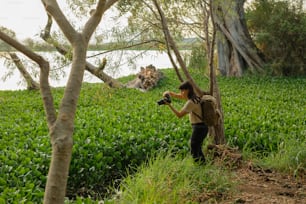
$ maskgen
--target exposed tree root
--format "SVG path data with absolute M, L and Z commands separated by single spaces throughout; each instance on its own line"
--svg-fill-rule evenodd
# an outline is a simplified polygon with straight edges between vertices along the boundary
M 241 166 L 242 162 L 242 156 L 238 149 L 239 148 L 233 148 L 226 145 L 217 145 L 211 144 L 207 146 L 207 148 L 209 155 L 212 155 L 214 161 L 221 164 L 231 168 L 237 168 Z

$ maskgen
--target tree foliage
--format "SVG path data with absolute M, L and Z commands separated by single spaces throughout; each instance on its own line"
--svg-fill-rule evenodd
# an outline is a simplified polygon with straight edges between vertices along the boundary
M 160 7 L 164 12 L 166 16 L 168 27 L 171 34 L 176 43 L 180 42 L 185 38 L 193 37 L 197 37 L 201 40 L 205 39 L 205 36 L 203 26 L 204 19 L 203 12 L 203 8 L 205 4 L 205 1 L 194 0 L 192 1 L 174 1 L 171 0 L 167 1 L 159 1 Z M 119 2 L 118 7 L 122 14 L 123 13 L 129 12 L 130 14 L 128 18 L 128 26 L 129 34 L 134 33 L 138 40 L 142 41 L 150 39 L 155 39 L 161 43 L 156 44 L 157 48 L 161 50 L 166 50 L 162 28 L 160 23 L 160 19 L 158 13 L 153 4 L 151 0 L 138 0 L 133 2 L 133 4 L 123 0 Z
M 306 14 L 301 5 L 297 3 L 293 3 L 289 1 L 263 0 L 255 0 L 249 9 L 247 9 L 247 15 L 249 31 L 252 35 L 255 42 L 263 52 L 271 65 L 271 72 L 275 75 L 282 75 L 286 76 L 291 75 L 305 75 L 306 73 L 306 28 Z
M 191 55 L 190 57 L 188 66 L 191 68 L 194 68 L 205 69 L 207 65 L 208 64 L 206 55 L 206 51 L 203 45 L 204 44 L 202 44 L 198 46 L 194 46 L 192 49 Z

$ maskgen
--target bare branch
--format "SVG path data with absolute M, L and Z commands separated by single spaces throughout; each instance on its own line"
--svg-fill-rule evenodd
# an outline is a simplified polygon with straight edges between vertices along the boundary
M 51 34 L 50 34 L 53 21 L 52 20 L 52 15 L 51 17 L 48 13 L 48 18 L 47 23 L 44 30 L 41 32 L 40 36 L 43 40 L 49 44 L 52 44 L 55 48 L 60 54 L 65 55 L 67 54 L 67 50 L 63 47 L 62 47 L 57 43 L 55 41 L 51 36 Z
M 113 4 L 114 4 L 119 0 L 99 0 L 99 1 L 96 8 L 92 13 L 91 17 L 90 18 L 84 26 L 83 35 L 87 42 L 90 38 L 97 26 L 100 22 L 103 15 L 106 10 L 110 8 Z
M 50 14 L 55 20 L 60 28 L 63 32 L 66 37 L 70 43 L 78 43 L 74 41 L 78 38 L 74 37 L 77 35 L 77 31 L 75 30 L 61 10 L 56 0 L 42 0 L 42 2 L 48 14 Z
M 189 73 L 187 69 L 186 65 L 181 55 L 180 54 L 178 49 L 172 37 L 168 28 L 167 21 L 165 16 L 157 1 L 158 0 L 153 0 L 154 4 L 156 7 L 158 11 L 160 16 L 164 34 L 165 36 L 166 42 L 168 42 L 171 48 L 174 52 L 177 59 L 184 73 L 187 78 L 193 85 L 197 94 L 201 96 L 201 94 L 202 96 L 204 91 L 201 90 L 195 82 L 192 77 Z
M 164 42 L 158 40 L 152 39 L 154 40 L 142 41 L 144 42 L 134 44 L 127 46 L 118 47 L 114 49 L 110 49 L 106 51 L 95 54 L 87 57 L 88 58 L 96 57 L 97 56 L 108 53 L 118 50 L 123 50 L 135 47 L 146 44 L 152 43 L 156 42 L 154 43 L 159 43 L 164 44 Z

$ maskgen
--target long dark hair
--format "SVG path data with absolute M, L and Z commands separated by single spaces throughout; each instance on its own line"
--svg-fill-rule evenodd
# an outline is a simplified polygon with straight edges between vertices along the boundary
M 179 90 L 188 90 L 188 97 L 187 95 L 188 99 L 189 99 L 193 100 L 195 103 L 198 102 L 199 97 L 195 94 L 192 84 L 188 81 L 183 82 L 179 87 Z

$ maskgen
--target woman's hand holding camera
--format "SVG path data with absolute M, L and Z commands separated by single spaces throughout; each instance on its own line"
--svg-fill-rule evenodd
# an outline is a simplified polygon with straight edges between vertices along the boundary
M 166 91 L 163 93 L 163 97 L 164 97 L 168 96 L 166 95 L 171 96 L 171 92 L 170 91 Z
M 156 103 L 159 105 L 169 105 L 171 102 L 170 92 L 168 91 L 167 91 L 163 93 L 163 99 L 160 100 Z

